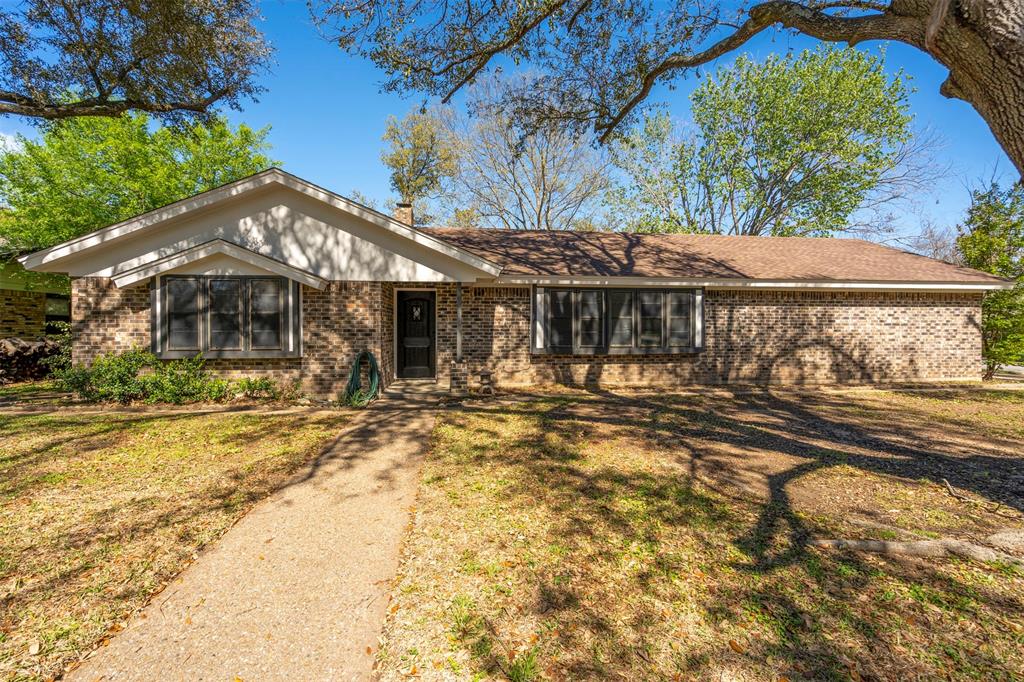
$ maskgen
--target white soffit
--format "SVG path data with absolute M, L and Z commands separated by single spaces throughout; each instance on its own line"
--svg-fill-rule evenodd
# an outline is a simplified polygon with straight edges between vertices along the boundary
M 290 188 L 430 249 L 450 257 L 491 276 L 498 276 L 501 266 L 378 212 L 361 205 L 276 168 L 272 168 L 265 171 L 152 211 L 52 247 L 18 258 L 19 262 L 28 269 L 34 269 L 77 254 L 195 211 L 204 209 L 224 200 L 236 197 L 273 183 Z M 51 266 L 46 271 L 57 271 Z
M 326 280 L 313 274 L 259 254 L 238 245 L 218 239 L 198 245 L 117 274 L 112 277 L 113 281 L 118 288 L 128 287 L 163 273 L 217 254 L 223 254 L 267 271 L 321 290 L 328 286 Z
M 478 282 L 473 286 L 502 286 L 519 285 L 591 287 L 699 287 L 711 289 L 774 289 L 778 290 L 811 289 L 873 291 L 971 292 L 1011 289 L 1016 285 L 1012 282 L 934 282 L 912 281 L 852 281 L 830 280 L 754 280 L 732 279 L 687 279 L 632 277 L 552 277 L 507 275 L 501 276 L 490 282 Z

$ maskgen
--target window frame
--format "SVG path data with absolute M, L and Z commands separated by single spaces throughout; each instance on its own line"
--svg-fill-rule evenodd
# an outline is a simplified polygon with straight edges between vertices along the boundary
M 204 345 L 205 338 L 203 304 L 203 294 L 204 286 L 200 277 L 188 275 L 168 278 L 167 282 L 182 281 L 190 281 L 195 283 L 196 292 L 195 297 L 196 337 L 197 342 L 195 346 L 176 348 L 171 348 L 170 315 L 170 308 L 168 302 L 170 297 L 169 286 L 163 287 L 163 303 L 162 336 L 165 352 L 179 354 L 183 357 L 190 357 L 201 351 Z
M 150 284 L 151 351 L 160 359 L 176 359 L 200 355 L 207 359 L 230 358 L 297 358 L 302 356 L 301 287 L 298 282 L 274 275 L 202 275 L 175 274 L 157 276 Z M 168 282 L 177 279 L 197 280 L 199 284 L 198 307 L 199 349 L 168 349 L 169 333 Z M 240 349 L 219 349 L 211 347 L 211 300 L 210 289 L 211 283 L 220 280 L 237 280 L 240 287 Z M 252 282 L 257 280 L 274 280 L 280 283 L 279 294 L 280 346 L 273 349 L 252 348 L 251 325 L 251 312 Z
M 532 314 L 531 353 L 535 355 L 692 355 L 704 352 L 704 336 L 703 313 L 704 302 L 703 289 L 694 287 L 614 287 L 558 286 L 554 287 L 536 286 L 532 294 Z M 551 290 L 570 291 L 573 304 L 572 332 L 573 346 L 571 352 L 563 347 L 554 348 L 550 345 L 549 306 L 549 294 Z M 598 291 L 604 294 L 600 297 L 601 317 L 601 342 L 599 346 L 588 347 L 580 345 L 580 294 L 584 291 Z M 660 293 L 661 309 L 661 346 L 640 346 L 640 332 L 641 322 L 640 293 Z M 613 327 L 611 295 L 629 293 L 631 339 L 629 346 L 611 344 Z M 674 343 L 671 337 L 671 303 L 674 293 L 687 294 L 689 302 L 689 336 L 687 344 Z
M 203 337 L 207 351 L 212 352 L 240 352 L 245 350 L 245 341 L 248 335 L 245 299 L 247 286 L 240 278 L 227 276 L 211 276 L 205 284 L 207 311 L 205 318 L 207 322 L 207 330 Z M 225 281 L 238 283 L 237 299 L 238 347 L 220 347 L 214 348 L 212 343 L 213 331 L 212 316 L 214 312 L 212 306 L 212 291 L 215 283 Z
M 245 302 L 245 312 L 242 317 L 247 329 L 247 333 L 243 339 L 243 346 L 247 345 L 252 352 L 272 352 L 284 349 L 286 332 L 287 290 L 284 278 L 276 277 L 249 277 L 243 295 Z M 270 281 L 279 283 L 277 292 L 278 304 L 277 310 L 278 318 L 278 344 L 274 347 L 264 346 L 254 349 L 252 347 L 252 332 L 254 308 L 253 304 L 254 294 L 252 284 L 261 281 Z

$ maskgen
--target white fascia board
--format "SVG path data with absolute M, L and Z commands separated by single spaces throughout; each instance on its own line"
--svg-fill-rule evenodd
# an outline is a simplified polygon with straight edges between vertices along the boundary
M 540 285 L 546 286 L 643 287 L 699 287 L 709 289 L 775 289 L 780 290 L 809 289 L 875 291 L 976 292 L 1011 289 L 1015 286 L 1013 282 L 932 282 L 910 281 L 849 281 L 827 280 L 753 280 L 731 279 L 686 279 L 630 277 L 544 277 L 507 275 L 488 282 L 478 282 L 475 286 Z
M 17 258 L 26 269 L 35 269 L 186 214 L 206 208 L 226 199 L 241 195 L 272 183 L 276 183 L 307 195 L 421 245 L 450 257 L 491 276 L 499 275 L 501 266 L 418 230 L 381 213 L 377 212 L 276 168 L 272 168 L 243 179 L 171 204 L 52 247 Z
M 117 274 L 111 278 L 118 288 L 128 287 L 168 271 L 217 254 L 223 254 L 254 266 L 321 290 L 327 286 L 327 281 L 313 274 L 259 254 L 238 245 L 218 239 L 210 241 L 147 263 L 143 265 Z

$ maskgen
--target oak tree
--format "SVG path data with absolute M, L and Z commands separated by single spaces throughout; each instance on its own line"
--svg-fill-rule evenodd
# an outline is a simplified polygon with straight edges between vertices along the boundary
M 949 74 L 939 90 L 946 96 L 967 101 L 981 115 L 1019 172 L 1024 171 L 1024 4 L 1017 0 L 776 0 L 719 3 L 685 0 L 663 3 L 652 0 L 502 0 L 456 3 L 438 0 L 313 0 L 314 13 L 322 28 L 345 49 L 369 58 L 387 73 L 386 90 L 421 91 L 447 100 L 488 68 L 526 62 L 543 74 L 535 89 L 519 91 L 508 101 L 508 108 L 535 121 L 553 120 L 565 125 L 592 126 L 605 141 L 633 114 L 658 84 L 671 82 L 743 46 L 753 37 L 780 26 L 824 41 L 854 45 L 867 41 L 894 41 L 915 47 L 948 68 Z
M 254 78 L 266 67 L 271 51 L 255 23 L 260 15 L 256 0 L 78 0 L 72 1 L 26 0 L 0 5 L 0 112 L 52 120 L 77 116 L 113 116 L 129 111 L 141 111 L 174 120 L 205 114 L 216 102 L 237 106 L 239 101 L 261 91 Z

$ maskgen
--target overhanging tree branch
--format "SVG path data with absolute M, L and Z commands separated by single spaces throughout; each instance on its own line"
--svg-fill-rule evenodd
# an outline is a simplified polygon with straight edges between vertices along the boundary
M 643 77 L 639 91 L 605 124 L 596 124 L 596 130 L 601 133 L 598 141 L 605 143 L 625 118 L 646 99 L 659 79 L 674 71 L 704 65 L 742 46 L 753 37 L 776 23 L 828 42 L 846 42 L 851 45 L 869 39 L 910 41 L 915 32 L 914 20 L 889 13 L 882 13 L 852 17 L 842 17 L 831 15 L 819 9 L 784 0 L 768 2 L 756 5 L 749 10 L 747 20 L 734 32 L 703 51 L 690 55 L 670 55 Z M 855 6 L 860 3 L 848 3 Z

